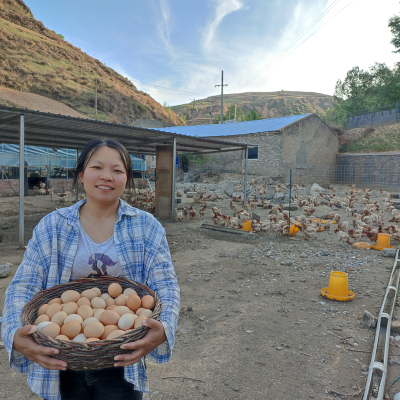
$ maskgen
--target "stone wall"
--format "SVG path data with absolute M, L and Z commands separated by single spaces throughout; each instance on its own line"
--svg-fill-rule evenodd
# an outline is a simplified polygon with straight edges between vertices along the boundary
M 361 186 L 375 188 L 383 187 L 388 188 L 395 188 L 399 189 L 400 185 L 400 153 L 381 153 L 377 154 L 339 154 L 337 157 L 337 183 L 344 183 L 355 184 Z
M 279 131 L 220 137 L 214 137 L 214 139 L 258 145 L 258 159 L 248 161 L 248 173 L 266 175 L 277 180 L 287 181 L 289 177 L 289 172 L 292 168 L 292 174 L 302 175 L 305 171 L 321 171 L 323 167 L 336 165 L 336 156 L 339 146 L 338 138 L 331 130 L 317 115 L 313 114 L 285 127 Z M 239 152 L 222 153 L 212 156 L 214 166 L 222 163 L 240 166 L 244 168 L 243 150 Z

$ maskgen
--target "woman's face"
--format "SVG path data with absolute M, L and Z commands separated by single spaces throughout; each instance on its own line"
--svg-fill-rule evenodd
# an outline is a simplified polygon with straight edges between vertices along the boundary
M 118 201 L 120 196 L 123 194 L 127 180 L 126 170 L 118 151 L 112 148 L 102 146 L 93 154 L 83 173 L 79 173 L 80 180 L 83 184 L 88 201 L 94 201 L 106 204 L 113 204 Z

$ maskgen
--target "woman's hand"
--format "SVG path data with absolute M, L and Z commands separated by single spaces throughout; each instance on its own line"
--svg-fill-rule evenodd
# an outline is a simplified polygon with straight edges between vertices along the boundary
M 121 349 L 128 349 L 135 350 L 129 354 L 125 354 L 117 355 L 113 360 L 120 361 L 114 364 L 115 367 L 119 367 L 128 366 L 136 363 L 143 357 L 149 353 L 155 348 L 167 340 L 164 328 L 161 322 L 152 319 L 148 319 L 143 321 L 143 325 L 148 327 L 149 329 L 146 335 L 141 339 L 131 343 L 127 343 L 121 346 Z
M 13 344 L 14 349 L 32 361 L 49 370 L 65 370 L 67 366 L 66 362 L 50 357 L 50 355 L 59 354 L 58 350 L 54 348 L 43 346 L 37 344 L 32 337 L 31 334 L 37 331 L 37 326 L 33 325 L 27 325 L 20 328 L 15 332 Z

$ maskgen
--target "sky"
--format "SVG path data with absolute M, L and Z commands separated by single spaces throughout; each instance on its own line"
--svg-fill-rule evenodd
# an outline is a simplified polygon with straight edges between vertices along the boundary
M 249 92 L 296 91 L 315 92 L 333 95 L 336 82 L 345 78 L 348 71 L 356 66 L 366 70 L 378 62 L 393 67 L 399 60 L 400 54 L 393 53 L 392 36 L 388 27 L 389 18 L 400 13 L 399 0 L 280 0 L 70 0 L 24 0 L 36 19 L 42 21 L 46 27 L 64 36 L 66 40 L 127 78 L 140 90 L 148 93 L 161 104 L 172 106 L 220 94 L 221 70 L 224 76 L 224 94 Z

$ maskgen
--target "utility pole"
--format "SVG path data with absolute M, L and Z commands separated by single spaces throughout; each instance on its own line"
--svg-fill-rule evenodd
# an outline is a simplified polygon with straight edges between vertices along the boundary
M 224 86 L 228 86 L 228 84 L 223 85 L 223 72 L 222 70 L 221 79 L 221 85 L 215 85 L 215 87 L 217 87 L 221 86 L 221 109 L 220 124 L 224 123 L 223 122 L 223 88 Z
M 210 124 L 212 124 L 212 111 L 213 97 L 211 97 L 211 102 L 210 117 Z
M 95 78 L 95 114 L 97 118 L 97 78 Z
M 193 127 L 193 122 L 194 108 L 195 99 L 193 99 L 193 103 L 192 114 L 192 125 Z

